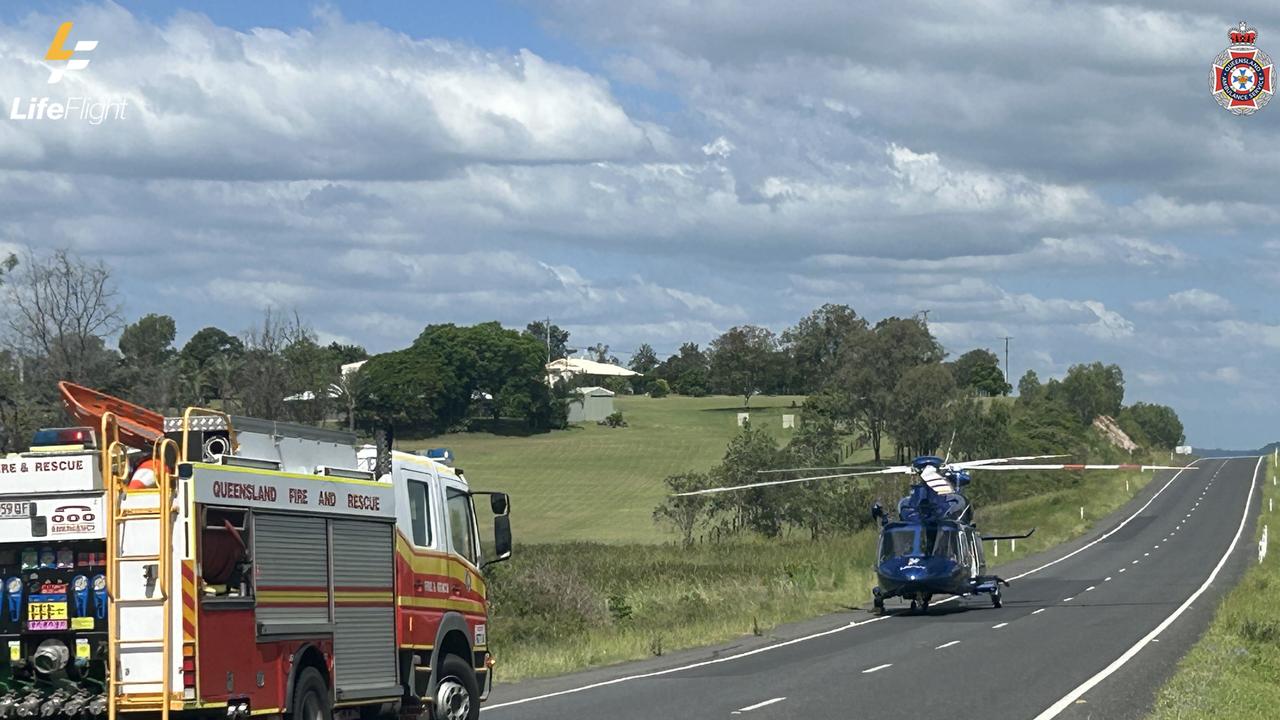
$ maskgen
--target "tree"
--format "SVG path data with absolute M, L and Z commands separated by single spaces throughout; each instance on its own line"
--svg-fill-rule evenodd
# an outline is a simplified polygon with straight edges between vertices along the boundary
M 914 367 L 904 372 L 894 391 L 895 398 L 889 414 L 887 428 L 900 445 L 916 455 L 934 454 L 948 438 L 953 427 L 952 402 L 957 387 L 951 373 L 940 364 L 934 363 Z
M 710 381 L 717 391 L 744 397 L 744 406 L 749 406 L 749 399 L 763 387 L 770 372 L 776 368 L 777 339 L 772 331 L 752 324 L 732 328 L 712 342 L 710 348 Z
M 619 359 L 615 356 L 610 354 L 610 349 L 609 345 L 601 343 L 597 343 L 587 348 L 587 351 L 591 358 L 596 362 L 615 365 L 619 364 Z
M 781 535 L 787 516 L 787 497 L 797 489 L 788 487 L 774 488 L 765 487 L 742 490 L 713 496 L 712 503 L 713 511 L 721 517 L 723 529 L 730 532 L 745 529 L 753 531 L 771 539 Z M 781 467 L 786 454 L 766 430 L 753 428 L 748 424 L 729 443 L 722 462 L 710 472 L 715 486 L 727 486 L 747 484 L 759 481 L 758 470 Z
M 450 404 L 456 405 L 462 399 L 458 390 L 461 384 L 443 360 L 439 351 L 429 345 L 415 345 L 406 349 L 374 356 L 360 370 L 358 413 L 362 424 L 373 430 L 391 430 L 393 435 L 398 429 L 419 429 L 434 433 L 443 432 L 449 425 Z
M 1039 394 L 1041 390 L 1041 384 L 1037 375 L 1034 370 L 1029 369 L 1023 375 L 1018 384 L 1018 392 L 1019 398 L 1027 400 L 1034 400 Z
M 56 250 L 46 258 L 29 251 L 9 286 L 9 325 L 24 354 L 41 357 L 50 380 L 65 379 L 102 388 L 110 382 L 105 376 L 117 369 L 105 354 L 104 338 L 121 328 L 120 306 L 110 270 L 101 262 L 90 262 L 66 250 Z M 2 265 L 4 272 L 12 271 L 15 262 L 11 255 Z
M 846 305 L 825 304 L 800 320 L 795 326 L 784 331 L 781 340 L 793 363 L 793 372 L 797 379 L 794 390 L 808 394 L 818 391 L 832 375 L 838 364 L 842 353 L 850 352 L 868 331 L 868 323 Z
M 659 364 L 656 354 L 653 349 L 648 343 L 643 343 L 632 356 L 628 368 L 642 374 L 629 379 L 633 393 L 640 393 L 653 382 L 653 378 L 648 377 Z
M 244 344 L 239 338 L 235 337 L 216 327 L 210 326 L 202 329 L 195 333 L 182 348 L 179 354 L 183 361 L 200 368 L 204 368 L 215 356 L 228 356 L 237 358 L 244 354 Z
M 671 356 L 654 370 L 654 377 L 665 379 L 670 383 L 671 390 L 682 395 L 698 397 L 706 395 L 709 391 L 707 356 L 696 343 L 689 342 L 681 345 L 678 353 Z
M 265 312 L 261 323 L 245 332 L 244 351 L 235 380 L 236 388 L 239 392 L 239 403 L 244 414 L 265 419 L 276 420 L 284 419 L 289 412 L 285 398 L 298 392 L 298 378 L 284 354 L 288 347 L 300 348 L 300 343 L 305 343 L 307 352 L 317 355 L 314 334 L 295 312 L 290 318 L 269 307 Z
M 1079 420 L 1086 426 L 1090 424 L 1094 418 L 1100 415 L 1115 417 L 1119 414 L 1124 396 L 1124 385 L 1123 374 L 1118 365 L 1104 365 L 1099 361 L 1087 365 L 1079 364 L 1071 366 L 1061 385 L 1061 390 L 1067 406 L 1076 413 Z
M 896 402 L 895 393 L 904 374 L 913 367 L 941 362 L 944 356 L 942 348 L 921 320 L 891 317 L 880 321 L 853 352 L 843 353 L 835 375 L 828 389 L 829 397 L 821 404 L 836 414 L 837 419 L 847 422 L 854 420 L 862 424 L 870 438 L 876 462 L 881 460 L 882 441 L 886 423 Z
M 194 404 L 205 405 L 213 398 L 222 399 L 224 409 L 229 409 L 229 403 L 235 394 L 235 382 L 244 354 L 244 345 L 242 341 L 218 328 L 210 326 L 199 330 L 186 342 L 178 353 L 178 360 L 183 397 Z
M 536 321 L 528 324 L 524 333 L 537 340 L 544 349 L 547 361 L 564 358 L 568 355 L 567 344 L 570 336 L 569 332 L 564 330 L 553 324 L 548 327 L 546 321 Z
M 1176 412 L 1170 407 L 1163 405 L 1138 402 L 1122 410 L 1118 419 L 1123 427 L 1131 423 L 1140 428 L 1147 441 L 1155 447 L 1163 449 L 1171 449 L 1185 442 L 1184 428 Z
M 178 379 L 173 344 L 176 333 L 176 326 L 172 317 L 166 315 L 148 314 L 134 323 L 126 326 L 121 335 L 118 345 L 124 360 L 128 377 L 127 382 L 132 400 L 145 406 L 162 411 L 171 406 Z
M 964 389 L 972 389 L 982 396 L 1006 395 L 1013 389 L 1006 381 L 1001 370 L 998 357 L 987 349 L 974 349 L 960 356 L 951 365 L 957 387 Z
M 677 496 L 677 494 L 706 488 L 711 484 L 707 473 L 690 472 L 670 476 L 664 481 L 668 491 L 668 496 L 654 511 L 653 515 L 655 522 L 669 524 L 679 533 L 683 546 L 687 548 L 693 544 L 695 530 L 706 518 L 710 504 L 709 495 Z

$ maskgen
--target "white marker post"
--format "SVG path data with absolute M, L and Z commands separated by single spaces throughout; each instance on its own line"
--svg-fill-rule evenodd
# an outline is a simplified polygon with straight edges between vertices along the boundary
M 1083 520 L 1084 518 L 1084 509 L 1082 505 L 1080 508 L 1080 519 Z

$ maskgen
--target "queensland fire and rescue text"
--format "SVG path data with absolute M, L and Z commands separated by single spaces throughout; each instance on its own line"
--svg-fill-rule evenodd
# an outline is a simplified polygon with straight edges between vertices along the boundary
M 344 491 L 345 497 L 339 505 L 339 492 L 327 490 L 313 490 L 309 488 L 287 487 L 286 504 L 298 506 L 313 506 L 329 508 L 344 507 L 351 510 L 378 512 L 382 511 L 381 498 L 376 496 Z M 212 485 L 213 498 L 246 500 L 264 503 L 278 503 L 278 488 L 272 485 L 215 481 Z

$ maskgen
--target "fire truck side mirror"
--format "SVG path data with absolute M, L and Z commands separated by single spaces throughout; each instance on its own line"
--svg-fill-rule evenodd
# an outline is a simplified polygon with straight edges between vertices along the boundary
M 510 517 L 506 515 L 499 515 L 494 518 L 495 554 L 495 558 L 494 562 L 506 560 L 512 555 L 512 535 L 510 523 Z
M 509 496 L 505 493 L 495 492 L 490 495 L 490 502 L 492 513 L 496 516 L 506 516 L 509 512 Z

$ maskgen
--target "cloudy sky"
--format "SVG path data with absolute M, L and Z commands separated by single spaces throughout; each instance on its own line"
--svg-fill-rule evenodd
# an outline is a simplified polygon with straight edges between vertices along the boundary
M 823 302 L 847 303 L 871 319 L 928 309 L 930 326 L 953 354 L 1012 341 L 1012 374 L 1061 375 L 1071 363 L 1102 360 L 1125 368 L 1127 399 L 1174 405 L 1197 446 L 1254 447 L 1279 437 L 1280 319 L 1275 300 L 1280 273 L 1280 104 L 1243 119 L 1220 110 L 1208 92 L 1209 62 L 1228 44 L 1226 28 L 1243 17 L 1260 30 L 1259 47 L 1280 53 L 1280 5 L 1242 1 L 1223 16 L 1199 3 L 1120 4 L 1046 1 L 918 2 L 907 13 L 885 3 L 561 0 L 512 2 L 195 2 L 198 12 L 159 2 L 3 4 L 0 12 L 0 242 L 13 248 L 71 248 L 115 267 L 128 314 L 170 313 L 184 338 L 206 324 L 242 331 L 268 306 L 299 310 L 323 337 L 359 342 L 376 351 L 405 346 L 426 323 L 497 320 L 514 327 L 547 316 L 573 332 L 572 345 L 606 342 L 622 355 L 646 341 L 663 354 L 748 321 L 780 330 Z M 127 99 L 126 117 L 102 122 L 13 120 L 14 97 Z M 59 23 L 75 21 L 70 41 L 97 40 L 89 66 L 50 86 L 44 54 Z

